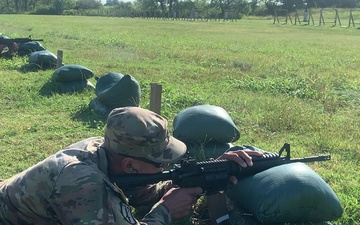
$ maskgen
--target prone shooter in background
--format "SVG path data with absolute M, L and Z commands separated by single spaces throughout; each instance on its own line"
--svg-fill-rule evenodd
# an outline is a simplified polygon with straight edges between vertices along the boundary
M 43 41 L 43 39 L 32 39 L 30 35 L 28 38 L 10 38 L 7 36 L 0 33 L 0 58 L 3 58 L 10 59 L 16 55 L 19 49 L 20 45 L 28 42 L 35 41 Z

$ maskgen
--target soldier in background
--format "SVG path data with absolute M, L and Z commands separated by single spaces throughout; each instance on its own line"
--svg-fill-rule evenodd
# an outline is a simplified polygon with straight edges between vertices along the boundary
M 11 59 L 12 57 L 16 55 L 16 51 L 17 52 L 19 48 L 19 44 L 15 42 L 11 42 L 10 44 L 6 44 L 5 42 L 1 41 L 3 39 L 9 39 L 9 37 L 0 33 L 0 59 L 1 58 Z
M 303 18 L 303 22 L 308 22 L 308 18 L 309 14 L 307 9 L 305 9 Z
M 6 180 L 0 181 L 0 225 L 30 225 L 54 224 L 58 225 L 93 224 L 111 225 L 120 224 L 169 224 L 173 221 L 184 217 L 188 215 L 202 190 L 198 187 L 192 188 L 185 188 L 173 187 L 170 181 L 139 188 L 134 188 L 131 193 L 125 193 L 109 180 L 108 175 L 139 174 L 152 174 L 162 172 L 166 166 L 180 159 L 186 151 L 186 145 L 169 134 L 166 121 L 163 117 L 148 110 L 137 107 L 126 107 L 115 109 L 109 114 L 104 137 L 92 137 L 71 145 L 47 158 L 30 168 Z M 237 161 L 243 167 L 252 165 L 251 155 L 261 156 L 262 153 L 249 150 L 240 150 L 222 154 L 219 158 Z M 138 204 L 142 203 L 143 218 L 138 220 L 133 215 L 132 204 Z M 232 177 L 230 182 L 237 183 L 236 177 Z

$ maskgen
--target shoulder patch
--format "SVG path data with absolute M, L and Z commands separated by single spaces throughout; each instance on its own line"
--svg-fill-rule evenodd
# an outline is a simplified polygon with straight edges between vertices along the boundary
M 137 222 L 132 213 L 131 212 L 131 207 L 128 205 L 122 202 L 120 203 L 121 213 L 122 215 L 127 222 L 131 224 L 137 224 Z

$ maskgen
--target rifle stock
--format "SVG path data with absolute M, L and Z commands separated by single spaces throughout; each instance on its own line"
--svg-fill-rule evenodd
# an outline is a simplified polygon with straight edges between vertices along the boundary
M 298 162 L 306 162 L 325 161 L 331 159 L 330 155 L 313 156 L 301 158 L 290 159 L 290 144 L 285 143 L 283 147 L 280 149 L 279 154 L 274 153 L 266 154 L 262 157 L 253 157 L 253 166 L 243 167 L 232 161 L 224 160 L 197 161 L 191 158 L 185 159 L 180 162 L 180 164 L 174 164 L 174 167 L 170 170 L 155 174 L 133 174 L 118 176 L 109 176 L 110 181 L 125 191 L 135 187 L 144 186 L 148 184 L 153 184 L 161 181 L 172 180 L 173 184 L 183 187 L 200 187 L 203 189 L 204 193 L 209 195 L 214 194 L 227 188 L 228 180 L 230 176 L 235 176 L 239 179 L 241 179 L 279 165 Z M 283 151 L 287 152 L 286 156 L 282 157 L 280 156 Z

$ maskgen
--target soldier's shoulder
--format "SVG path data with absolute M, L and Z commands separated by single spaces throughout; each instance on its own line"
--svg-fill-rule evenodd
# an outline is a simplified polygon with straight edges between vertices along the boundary
M 97 149 L 104 141 L 104 138 L 99 136 L 94 136 L 96 137 L 92 137 L 84 139 L 78 142 L 72 144 L 66 147 L 65 149 L 79 149 L 93 151 Z
M 71 184 L 70 186 L 75 186 L 87 184 L 94 185 L 94 187 L 101 185 L 101 187 L 104 183 L 104 180 L 106 176 L 103 172 L 98 169 L 95 165 L 90 165 L 86 162 L 80 161 L 74 161 L 64 166 L 61 172 L 57 178 L 57 186 L 69 186 L 69 184 Z

